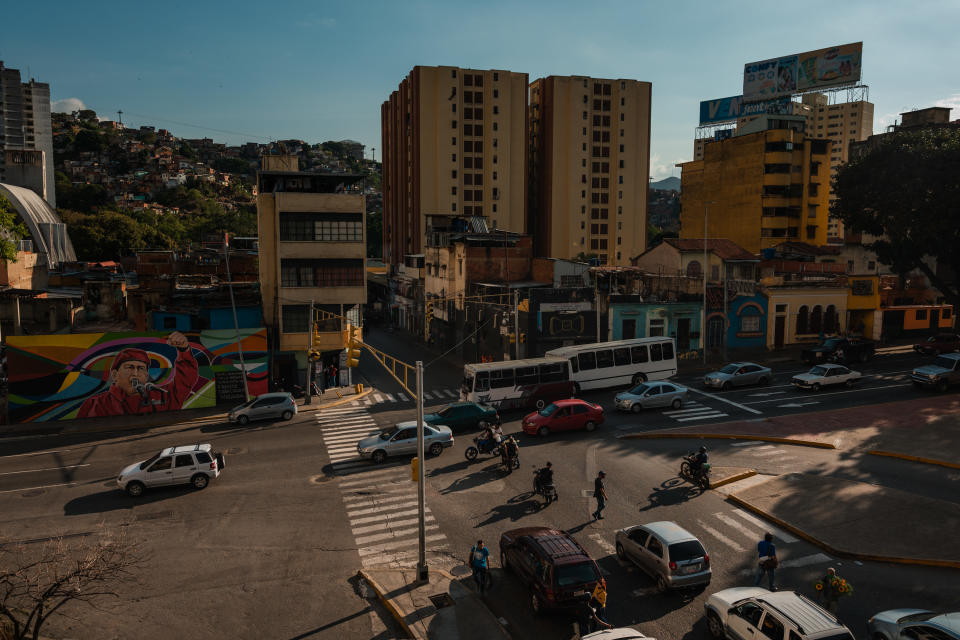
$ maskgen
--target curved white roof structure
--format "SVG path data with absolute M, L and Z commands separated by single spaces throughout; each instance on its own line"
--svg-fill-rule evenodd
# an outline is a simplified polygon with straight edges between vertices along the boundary
M 31 190 L 26 188 L 0 183 L 0 194 L 4 195 L 11 203 L 27 227 L 34 242 L 35 250 L 46 254 L 49 265 L 53 267 L 63 262 L 77 261 L 76 254 L 66 229 L 66 225 L 46 201 Z

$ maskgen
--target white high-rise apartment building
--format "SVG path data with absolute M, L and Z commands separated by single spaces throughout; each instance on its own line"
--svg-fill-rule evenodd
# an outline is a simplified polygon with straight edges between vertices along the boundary
M 52 208 L 56 209 L 54 163 L 52 137 L 50 94 L 49 84 L 31 81 L 22 84 L 19 70 L 8 68 L 0 60 L 0 182 L 30 187 L 48 202 Z M 14 178 L 24 173 L 20 168 L 8 167 L 8 155 L 12 161 L 18 161 L 25 154 L 11 154 L 7 152 L 24 150 L 43 151 L 43 171 L 39 179 L 28 184 L 17 184 L 22 181 Z

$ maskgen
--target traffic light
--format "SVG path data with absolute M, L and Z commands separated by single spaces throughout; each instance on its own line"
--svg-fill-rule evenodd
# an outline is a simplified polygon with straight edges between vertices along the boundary
M 360 340 L 361 328 L 350 325 L 349 330 L 349 338 L 347 343 L 346 368 L 353 368 L 358 366 L 358 359 L 360 355 L 362 341 Z
M 311 349 L 308 354 L 308 358 L 310 362 L 316 362 L 322 360 L 322 352 L 315 349 Z
M 428 300 L 425 304 L 424 334 L 424 340 L 429 343 L 430 340 L 430 326 L 434 316 L 434 302 Z
M 517 338 L 515 333 L 509 333 L 508 335 L 509 339 L 509 343 L 512 344 L 516 343 Z
M 318 326 L 315 322 L 312 326 L 311 347 L 308 352 L 308 359 L 312 362 L 316 362 L 322 359 L 321 340 L 320 333 L 318 329 Z
M 526 342 L 527 334 L 525 333 L 520 333 L 520 337 L 519 337 L 521 345 L 522 344 Z

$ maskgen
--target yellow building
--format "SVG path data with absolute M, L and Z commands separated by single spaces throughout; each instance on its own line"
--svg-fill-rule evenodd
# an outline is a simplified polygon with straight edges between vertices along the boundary
M 848 280 L 849 287 L 847 305 L 848 318 L 847 325 L 851 333 L 860 334 L 867 338 L 879 340 L 882 323 L 881 298 L 879 288 L 879 275 L 849 275 Z
M 570 259 L 581 253 L 598 255 L 601 264 L 629 265 L 630 258 L 646 250 L 646 239 L 650 144 L 651 83 L 622 79 L 602 79 L 579 76 L 550 76 L 536 80 L 530 85 L 531 195 L 528 226 L 535 239 L 534 255 Z
M 311 347 L 325 352 L 327 360 L 337 358 L 344 345 L 341 323 L 322 323 L 319 341 L 310 336 L 310 308 L 348 317 L 356 324 L 361 324 L 362 306 L 366 301 L 366 277 L 365 197 L 358 191 L 350 193 L 351 185 L 359 181 L 361 176 L 297 172 L 297 156 L 263 156 L 263 169 L 258 172 L 258 196 L 259 273 L 265 320 L 271 333 L 272 348 L 275 353 L 274 376 L 303 383 L 307 364 L 307 352 Z
M 405 254 L 422 254 L 427 234 L 455 230 L 455 218 L 483 217 L 487 226 L 521 233 L 525 231 L 527 191 L 526 174 L 527 150 L 527 74 L 498 70 L 476 70 L 445 66 L 434 67 L 416 66 L 381 107 L 383 163 L 383 230 L 384 262 L 402 265 Z
M 703 159 L 681 164 L 681 238 L 726 238 L 754 254 L 786 240 L 800 240 L 813 245 L 826 245 L 829 192 L 829 140 L 810 137 L 803 132 L 803 119 L 793 116 L 768 116 L 743 127 L 740 135 L 705 145 Z

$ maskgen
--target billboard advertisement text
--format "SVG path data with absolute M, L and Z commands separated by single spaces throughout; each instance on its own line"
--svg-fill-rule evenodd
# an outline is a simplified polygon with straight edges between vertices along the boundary
M 265 329 L 240 329 L 240 338 L 245 366 L 241 368 L 235 330 L 214 330 L 195 332 L 136 332 L 11 336 L 6 340 L 9 378 L 8 417 L 10 422 L 56 421 L 77 418 L 144 414 L 214 406 L 219 402 L 240 402 L 244 401 L 243 378 L 245 374 L 251 396 L 267 392 L 267 342 Z
M 705 125 L 735 121 L 739 118 L 766 113 L 775 113 L 780 114 L 789 113 L 791 101 L 789 96 L 771 99 L 758 102 L 746 102 L 742 95 L 700 102 L 700 125 Z
M 859 82 L 861 74 L 862 43 L 852 43 L 844 45 L 746 64 L 744 68 L 743 95 L 745 100 L 753 101 Z

